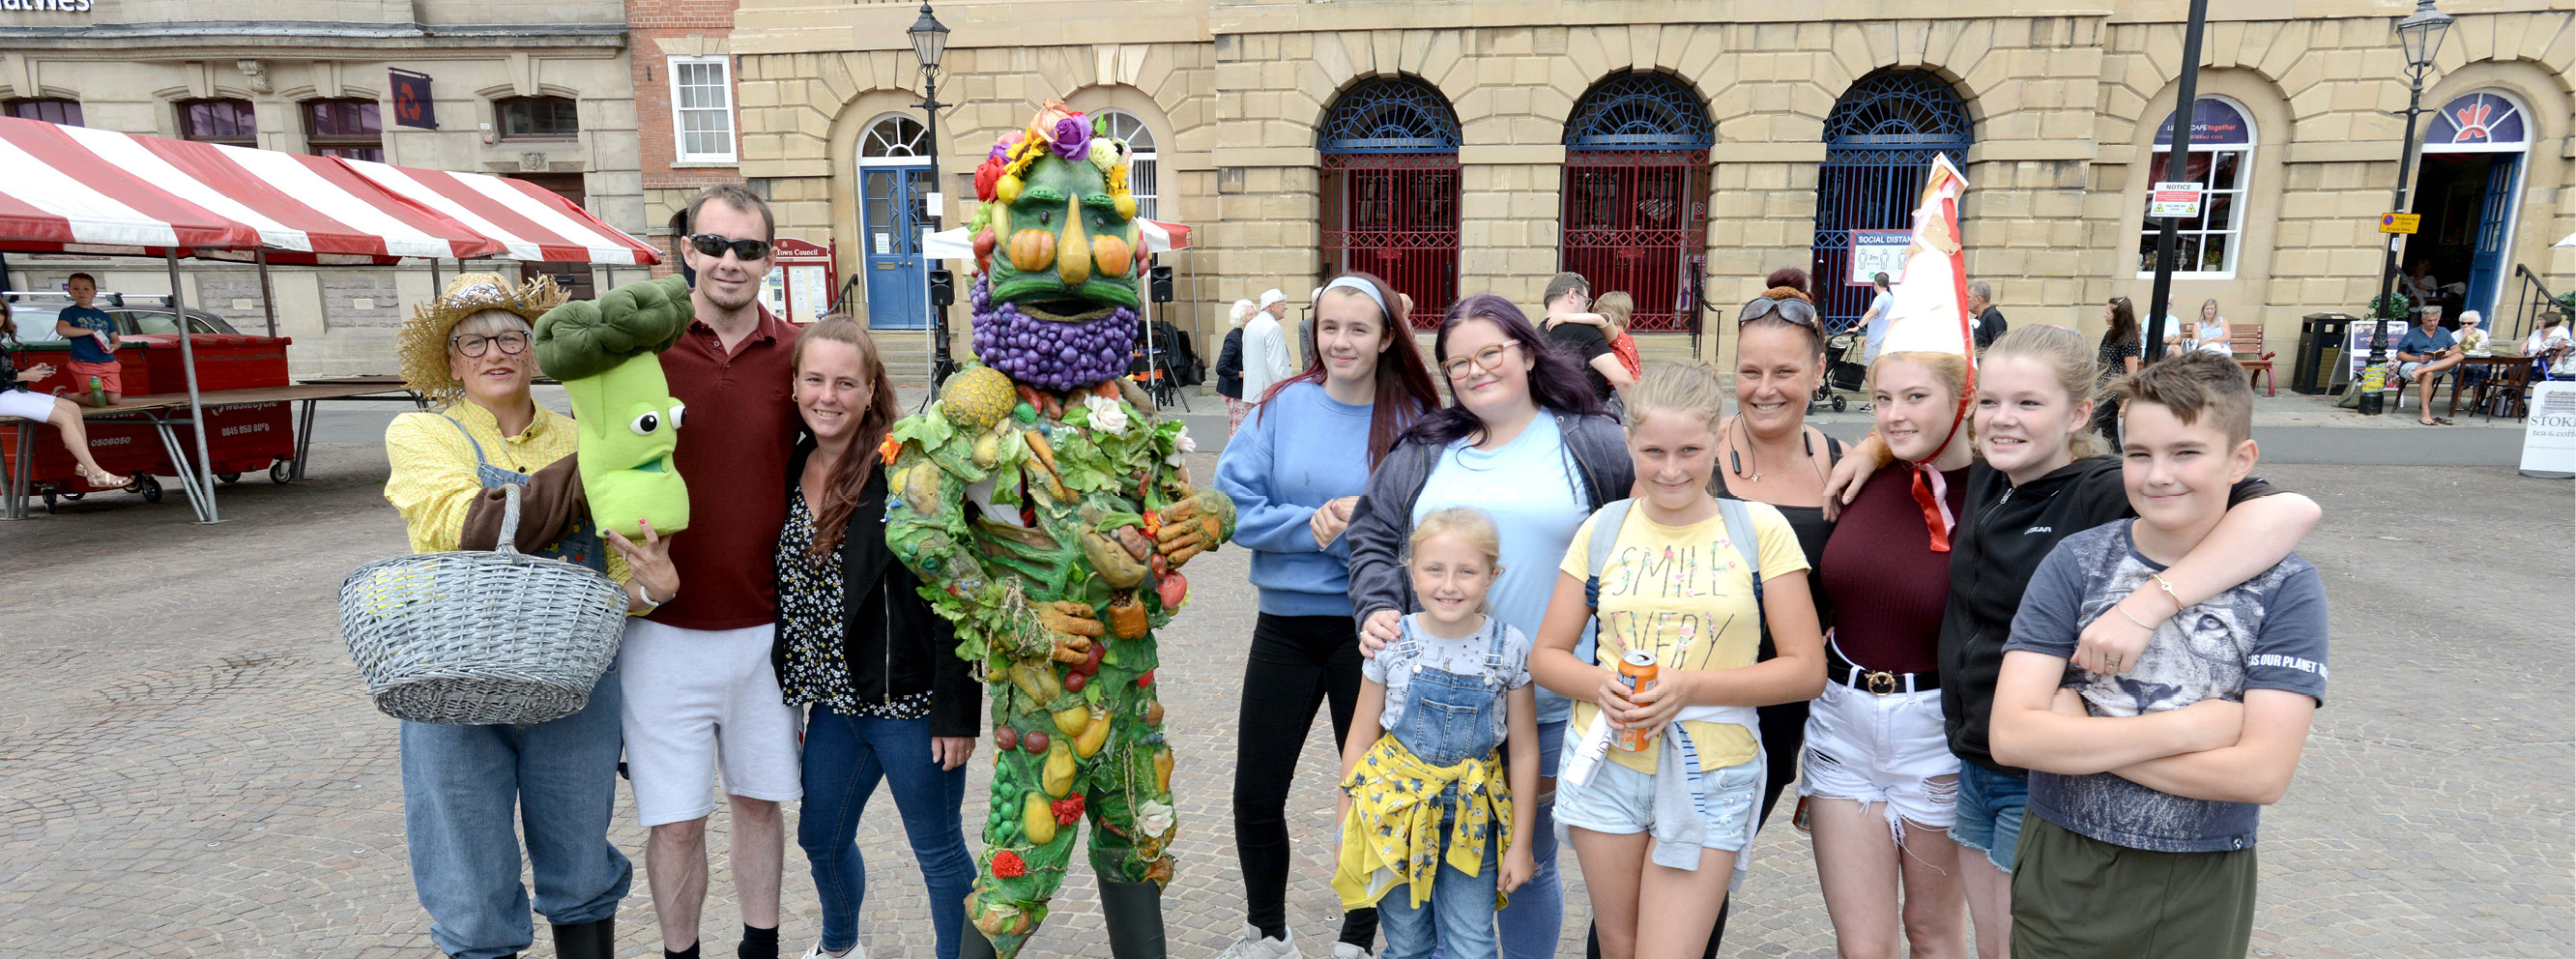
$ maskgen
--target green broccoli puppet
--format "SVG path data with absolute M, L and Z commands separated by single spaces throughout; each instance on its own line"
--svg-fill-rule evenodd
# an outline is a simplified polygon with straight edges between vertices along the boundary
M 578 465 L 596 532 L 603 537 L 612 532 L 640 542 L 647 522 L 655 534 L 666 536 L 686 528 L 689 518 L 688 491 L 672 460 L 684 409 L 670 391 L 657 355 L 677 342 L 694 316 L 686 279 L 676 275 L 619 286 L 596 300 L 567 302 L 545 313 L 536 324 L 535 339 L 539 369 L 565 385 L 579 430 Z

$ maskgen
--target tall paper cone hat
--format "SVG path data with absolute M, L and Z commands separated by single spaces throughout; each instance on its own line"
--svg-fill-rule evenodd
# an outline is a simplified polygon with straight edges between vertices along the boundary
M 1889 324 L 1880 352 L 1933 352 L 1969 357 L 1973 366 L 1970 319 L 1966 307 L 1966 280 L 1959 226 L 1959 200 L 1968 182 L 1944 154 L 1936 156 L 1914 215 L 1913 234 L 1902 273 L 1893 284 Z

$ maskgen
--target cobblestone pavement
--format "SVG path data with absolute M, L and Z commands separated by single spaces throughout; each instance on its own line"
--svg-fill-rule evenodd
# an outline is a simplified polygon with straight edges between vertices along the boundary
M 404 549 L 401 525 L 380 498 L 382 454 L 366 445 L 318 445 L 311 480 L 293 489 L 253 481 L 229 488 L 222 526 L 193 527 L 183 506 L 109 494 L 0 531 L 0 835 L 0 953 L 76 956 L 434 956 L 407 872 L 394 723 L 372 709 L 339 644 L 330 597 L 350 567 Z M 2296 467 L 2264 471 L 2326 504 L 2329 517 L 2303 550 L 2324 572 L 2336 623 L 2333 690 L 2289 799 L 2266 815 L 2257 956 L 2567 956 L 2576 946 L 2569 663 L 2570 487 L 2492 469 Z M 1197 959 L 1230 940 L 1241 922 L 1229 807 L 1235 692 L 1254 608 L 1242 550 L 1225 550 L 1192 566 L 1198 601 L 1169 633 L 1162 680 L 1180 753 L 1181 869 L 1167 900 L 1173 956 Z M 1832 944 L 1802 835 L 1776 821 L 1763 837 L 1726 952 L 1732 956 L 1832 956 Z M 881 797 L 860 835 L 873 874 L 863 936 L 875 956 L 928 956 L 925 896 L 893 812 Z M 1290 807 L 1302 853 L 1290 891 L 1292 921 L 1317 955 L 1331 935 L 1329 725 L 1317 724 Z M 1078 869 L 1032 956 L 1106 956 L 1093 885 Z M 819 930 L 811 882 L 791 847 L 784 943 L 794 956 Z M 720 834 L 706 928 L 712 957 L 729 956 L 737 922 Z M 640 876 L 621 918 L 623 956 L 653 956 L 651 905 Z M 1585 909 L 1574 889 L 1563 955 L 1580 955 Z M 611 837 L 641 863 L 642 831 L 625 825 Z

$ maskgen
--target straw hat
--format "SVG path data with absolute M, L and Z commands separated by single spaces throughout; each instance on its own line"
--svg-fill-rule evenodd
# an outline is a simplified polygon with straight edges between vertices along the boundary
M 494 273 L 464 273 L 451 280 L 437 298 L 415 305 L 412 317 L 404 323 L 397 336 L 398 361 L 405 384 L 436 407 L 447 406 L 463 396 L 463 384 L 452 376 L 448 355 L 448 340 L 453 327 L 466 316 L 488 309 L 505 310 L 525 318 L 532 328 L 539 317 L 568 298 L 551 277 L 542 276 L 515 287 Z

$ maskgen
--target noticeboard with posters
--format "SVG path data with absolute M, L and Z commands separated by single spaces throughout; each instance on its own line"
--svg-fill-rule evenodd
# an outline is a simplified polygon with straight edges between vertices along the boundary
M 2357 321 L 2347 326 L 2344 354 L 2348 375 L 2357 377 L 2367 363 L 2371 350 L 2369 325 L 2367 321 Z M 2396 344 L 2411 326 L 2407 321 L 2391 319 L 2382 321 L 2386 344 L 2383 356 L 2385 361 L 2394 362 Z

